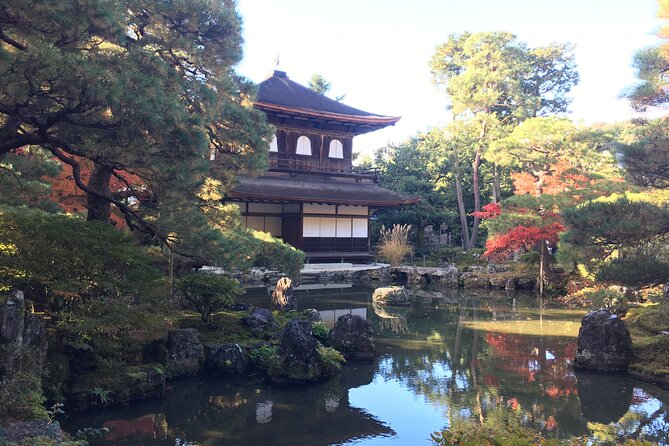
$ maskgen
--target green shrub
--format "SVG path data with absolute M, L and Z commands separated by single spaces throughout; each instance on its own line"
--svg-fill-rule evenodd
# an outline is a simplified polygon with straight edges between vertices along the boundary
M 325 324 L 321 321 L 317 321 L 312 324 L 312 335 L 315 337 L 323 344 L 326 342 L 329 330 Z
M 630 300 L 622 293 L 620 291 L 608 289 L 600 289 L 600 290 L 585 292 L 583 294 L 583 298 L 590 301 L 590 307 L 593 309 L 605 308 L 615 314 L 624 314 L 626 311 Z
M 278 363 L 278 346 L 267 344 L 265 344 L 257 348 L 252 349 L 249 351 L 249 355 L 255 367 L 267 371 Z
M 527 430 L 503 431 L 495 430 L 475 425 L 471 425 L 466 428 L 447 430 L 432 433 L 431 437 L 435 445 L 444 446 L 450 445 L 469 446 L 557 446 L 569 444 L 563 441 L 552 439 L 545 439 L 540 434 Z
M 535 266 L 539 265 L 540 257 L 540 253 L 536 251 L 531 251 L 523 253 L 520 257 L 521 262 L 531 266 Z
M 162 337 L 170 327 L 165 320 L 168 310 L 162 300 L 156 297 L 147 296 L 142 299 L 122 296 L 114 299 L 97 299 L 84 306 L 77 307 L 60 313 L 56 326 L 58 330 L 58 337 L 62 343 L 75 349 L 94 352 L 98 368 L 109 370 L 120 368 L 142 356 L 143 346 L 158 338 Z
M 546 438 L 539 432 L 523 427 L 497 429 L 472 423 L 465 426 L 432 433 L 431 438 L 434 444 L 438 446 L 551 446 L 579 446 L 601 444 L 586 436 L 569 439 Z M 620 446 L 653 446 L 657 443 L 640 440 L 632 440 L 628 439 L 613 443 Z
M 234 303 L 235 298 L 243 292 L 237 280 L 222 275 L 202 273 L 192 273 L 178 280 L 175 286 L 177 297 L 183 306 L 199 313 L 201 317 L 201 322 L 210 322 L 212 313 L 223 308 L 227 305 Z
M 88 222 L 81 218 L 20 208 L 0 207 L 0 288 L 20 288 L 32 299 L 59 296 L 70 298 L 83 297 L 115 297 L 121 295 L 142 295 L 153 291 L 158 285 L 161 274 L 151 265 L 149 256 L 136 244 L 128 232 L 117 230 L 110 225 L 97 222 Z
M 4 417 L 23 419 L 48 419 L 48 414 L 43 404 L 45 400 L 41 390 L 41 371 L 36 352 L 30 349 L 23 349 L 16 356 L 13 371 L 0 379 L 0 419 Z M 0 355 L 1 360 L 5 361 L 4 355 Z
M 326 366 L 328 368 L 332 370 L 340 370 L 343 363 L 347 362 L 344 357 L 340 352 L 333 348 L 320 345 L 317 351 L 320 359 Z

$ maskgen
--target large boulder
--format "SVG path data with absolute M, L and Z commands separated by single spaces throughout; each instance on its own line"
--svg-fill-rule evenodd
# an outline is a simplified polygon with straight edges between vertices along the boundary
M 320 345 L 316 338 L 311 334 L 311 322 L 304 320 L 290 320 L 283 331 L 276 364 L 268 370 L 273 383 L 286 385 L 313 382 L 332 375 L 334 371 L 327 367 L 321 359 L 318 350 Z
M 15 289 L 0 307 L 0 345 L 5 353 L 4 361 L 0 365 L 0 377 L 6 373 L 12 373 L 17 359 L 29 351 L 36 361 L 36 373 L 39 375 L 46 357 L 48 345 L 44 320 L 34 313 L 27 311 L 23 293 Z
M 265 308 L 258 307 L 253 309 L 250 315 L 242 319 L 243 323 L 249 328 L 250 328 L 254 336 L 260 336 L 267 330 L 276 328 L 276 324 L 274 322 L 274 317 L 271 311 Z
M 193 328 L 187 329 L 178 329 L 172 330 L 168 333 L 167 344 L 167 355 L 165 367 L 165 374 L 167 378 L 175 378 L 193 376 L 197 375 L 201 370 L 205 362 L 204 347 L 200 340 L 197 330 Z
M 409 306 L 411 303 L 410 297 L 406 289 L 402 286 L 394 286 L 390 287 L 383 287 L 375 289 L 372 296 L 372 301 L 383 305 L 396 306 Z
M 329 344 L 334 348 L 342 353 L 346 359 L 369 360 L 373 360 L 375 348 L 373 341 L 373 335 L 370 322 L 357 315 L 346 314 L 339 317 L 335 325 L 328 335 Z
M 633 357 L 632 342 L 631 337 L 623 321 L 606 309 L 600 309 L 589 313 L 583 318 L 578 337 L 578 348 L 574 362 L 575 368 L 602 372 L 625 372 Z
M 285 277 L 281 277 L 277 282 L 271 297 L 271 308 L 274 310 L 289 311 L 293 311 L 297 310 L 297 301 L 294 295 L 291 278 Z
M 17 348 L 21 346 L 23 333 L 25 313 L 25 304 L 23 292 L 19 291 L 12 291 L 10 295 L 2 306 L 0 306 L 0 335 L 3 343 L 8 344 Z
M 249 368 L 251 363 L 248 355 L 239 344 L 205 344 L 205 361 L 206 369 L 211 372 L 220 374 L 233 375 L 245 373 Z
M 44 437 L 54 441 L 50 444 L 60 444 L 63 440 L 64 436 L 58 421 L 41 420 L 19 421 L 11 420 L 4 426 L 0 427 L 0 444 L 5 444 L 4 441 L 11 442 L 8 444 L 15 444 L 18 442 L 22 444 L 48 444 Z

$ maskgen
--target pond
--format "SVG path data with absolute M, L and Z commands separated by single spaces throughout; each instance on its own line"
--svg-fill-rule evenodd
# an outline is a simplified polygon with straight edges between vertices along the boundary
M 376 357 L 373 363 L 350 363 L 339 375 L 323 383 L 301 388 L 270 387 L 253 377 L 194 379 L 172 382 L 163 398 L 95 412 L 69 414 L 60 421 L 69 433 L 85 427 L 111 429 L 91 444 L 238 445 L 429 445 L 430 432 L 470 420 L 501 426 L 509 421 L 537 428 L 549 436 L 565 437 L 589 434 L 610 440 L 617 435 L 642 436 L 669 445 L 669 392 L 626 377 L 575 373 L 571 365 L 576 349 L 576 337 L 583 312 L 548 307 L 532 295 L 461 290 L 419 291 L 411 308 L 392 308 L 372 304 L 370 289 L 339 285 L 327 287 L 305 286 L 298 292 L 299 307 L 319 309 L 326 324 L 331 326 L 340 314 L 353 313 L 369 319 L 374 328 Z M 241 300 L 259 306 L 269 306 L 267 290 L 250 292 Z

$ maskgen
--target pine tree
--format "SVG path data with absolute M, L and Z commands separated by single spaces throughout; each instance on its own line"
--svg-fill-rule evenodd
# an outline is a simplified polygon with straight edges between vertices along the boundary
M 131 0 L 112 2 L 97 0 L 29 1 L 9 0 L 0 5 L 0 157 L 6 158 L 26 146 L 39 147 L 67 166 L 67 174 L 85 197 L 89 220 L 109 221 L 114 207 L 129 228 L 146 233 L 176 251 L 203 260 L 209 252 L 220 251 L 222 240 L 231 231 L 212 230 L 213 208 L 220 222 L 234 220 L 234 209 L 217 203 L 239 173 L 259 171 L 265 164 L 271 131 L 261 112 L 252 107 L 255 86 L 235 73 L 233 67 L 241 58 L 241 24 L 233 1 L 212 2 L 205 0 L 182 2 Z

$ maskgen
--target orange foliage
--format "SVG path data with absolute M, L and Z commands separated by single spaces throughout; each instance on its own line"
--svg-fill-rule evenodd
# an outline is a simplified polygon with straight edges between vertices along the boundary
M 568 191 L 583 189 L 593 183 L 588 177 L 574 171 L 572 164 L 567 159 L 561 159 L 551 166 L 549 172 L 542 172 L 535 175 L 526 172 L 512 173 L 511 177 L 514 183 L 514 194 L 519 195 L 554 195 Z
M 64 212 L 73 213 L 81 213 L 86 212 L 87 207 L 86 200 L 86 194 L 77 187 L 73 178 L 72 167 L 66 164 L 62 163 L 62 167 L 58 176 L 44 178 L 44 180 L 51 183 L 50 199 L 59 205 Z M 93 162 L 87 159 L 78 157 L 71 157 L 80 164 L 80 172 L 81 180 L 87 185 L 93 169 Z M 143 183 L 142 179 L 137 175 L 128 173 L 124 171 L 117 171 L 121 177 L 134 187 L 140 187 Z M 127 191 L 127 185 L 121 180 L 112 176 L 110 183 L 110 189 L 112 193 L 117 193 Z M 112 212 L 111 219 L 116 227 L 125 227 L 125 220 L 116 207 L 112 205 Z
M 521 225 L 515 227 L 505 233 L 489 238 L 486 243 L 486 251 L 483 255 L 496 259 L 502 259 L 520 249 L 529 249 L 533 246 L 543 241 L 554 245 L 558 243 L 559 236 L 566 228 L 557 212 L 549 212 L 544 209 L 535 209 L 511 208 L 503 210 L 498 204 L 492 203 L 483 207 L 483 211 L 472 214 L 484 219 L 495 219 L 507 211 L 518 214 L 531 213 L 538 213 L 541 217 L 541 224 L 534 227 L 529 227 Z M 545 195 L 554 195 L 571 192 L 571 197 L 575 204 L 583 198 L 578 191 L 595 184 L 597 180 L 593 180 L 579 172 L 567 159 L 560 159 L 545 172 L 518 172 L 510 174 L 514 184 L 514 194 L 538 196 Z
M 658 17 L 662 19 L 669 19 L 669 0 L 658 0 Z M 669 25 L 665 25 L 658 31 L 658 36 L 663 39 L 669 39 Z M 665 43 L 660 47 L 661 53 L 665 60 L 669 60 L 669 43 Z

